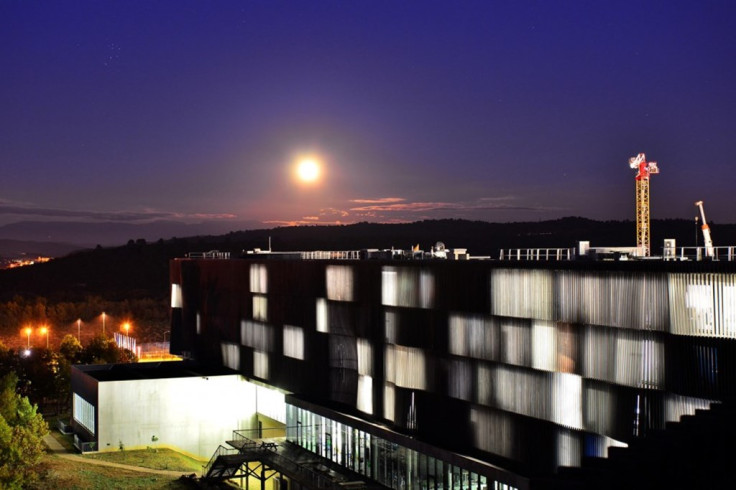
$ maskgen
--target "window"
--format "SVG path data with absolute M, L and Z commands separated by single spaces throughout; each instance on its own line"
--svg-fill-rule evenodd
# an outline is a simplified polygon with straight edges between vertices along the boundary
M 95 407 L 77 394 L 75 392 L 73 402 L 73 414 L 74 420 L 84 427 L 93 435 L 95 434 Z
M 326 269 L 326 279 L 327 299 L 338 301 L 353 301 L 353 292 L 354 288 L 353 281 L 353 271 L 351 267 L 345 266 L 328 266 Z
M 267 293 L 267 272 L 265 264 L 252 264 L 250 268 L 250 291 L 253 293 Z
M 288 325 L 284 325 L 283 330 L 283 352 L 285 356 L 297 359 L 304 360 L 304 333 L 302 328 Z

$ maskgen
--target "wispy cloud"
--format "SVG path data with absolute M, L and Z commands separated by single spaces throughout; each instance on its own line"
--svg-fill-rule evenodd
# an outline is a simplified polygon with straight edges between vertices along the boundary
M 344 218 L 349 216 L 350 214 L 348 211 L 335 208 L 324 208 L 320 210 L 320 216 L 325 218 L 336 217 L 340 217 Z
M 387 198 L 367 199 L 353 199 L 348 202 L 359 204 L 383 204 L 396 203 L 405 201 L 405 198 L 391 197 L 385 197 Z
M 325 220 L 321 219 L 315 220 L 313 215 L 299 219 L 289 220 L 266 220 L 261 222 L 266 225 L 286 227 L 293 226 L 338 225 L 345 225 L 355 223 L 352 221 L 330 220 Z
M 373 204 L 365 206 L 352 207 L 349 211 L 358 212 L 375 212 L 379 211 L 384 212 L 399 212 L 414 211 L 412 212 L 456 208 L 460 206 L 456 203 L 436 202 L 390 202 L 383 204 Z
M 518 203 L 518 198 L 511 196 L 495 196 L 491 197 L 484 197 L 469 201 L 448 202 L 444 201 L 428 202 L 411 202 L 401 198 L 359 199 L 353 199 L 348 202 L 367 205 L 350 207 L 350 212 L 362 215 L 371 215 L 378 218 L 379 213 L 420 213 L 444 211 L 465 212 L 490 211 L 496 210 L 511 211 L 553 211 L 558 209 L 545 206 Z
M 83 210 L 74 210 L 59 208 L 36 207 L 36 206 L 0 201 L 0 215 L 25 216 L 42 217 L 55 220 L 71 219 L 97 221 L 132 222 L 147 222 L 166 219 L 171 220 L 226 220 L 238 218 L 235 214 L 225 213 L 216 214 L 208 213 L 182 213 L 154 210 L 132 211 L 106 212 Z

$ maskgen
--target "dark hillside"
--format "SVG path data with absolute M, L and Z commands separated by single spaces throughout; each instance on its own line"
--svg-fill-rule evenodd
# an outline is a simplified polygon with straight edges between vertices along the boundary
M 459 220 L 437 220 L 400 224 L 357 223 L 353 225 L 292 227 L 234 232 L 225 235 L 174 239 L 147 244 L 144 240 L 130 241 L 125 247 L 101 248 L 79 252 L 35 266 L 0 271 L 0 302 L 18 295 L 25 297 L 44 296 L 50 301 L 76 301 L 90 295 L 96 295 L 108 300 L 119 300 L 141 298 L 166 298 L 169 293 L 168 262 L 189 252 L 215 250 L 228 251 L 236 258 L 243 250 L 266 249 L 270 238 L 273 251 L 310 250 L 357 250 L 367 248 L 386 248 L 408 249 L 417 244 L 425 251 L 440 240 L 449 248 L 467 248 L 472 255 L 497 258 L 500 249 L 519 248 L 575 247 L 578 241 L 587 240 L 594 246 L 633 246 L 635 241 L 635 223 L 627 221 L 602 222 L 575 217 L 549 221 L 509 223 L 495 223 Z M 694 246 L 696 234 L 693 222 L 686 220 L 652 221 L 652 253 L 659 254 L 664 238 L 676 238 L 678 246 Z M 736 225 L 711 225 L 716 245 L 736 244 Z M 702 246 L 702 237 L 698 231 L 698 240 Z

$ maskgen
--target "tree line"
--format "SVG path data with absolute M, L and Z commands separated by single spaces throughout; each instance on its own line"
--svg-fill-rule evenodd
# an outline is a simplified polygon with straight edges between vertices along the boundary
M 68 327 L 80 320 L 85 324 L 101 322 L 100 316 L 104 312 L 111 317 L 132 319 L 139 326 L 147 326 L 136 331 L 139 341 L 158 341 L 160 332 L 168 329 L 169 321 L 168 303 L 160 298 L 138 298 L 115 301 L 105 300 L 98 296 L 90 296 L 80 301 L 66 301 L 52 302 L 43 297 L 29 298 L 15 295 L 11 300 L 0 303 L 0 338 L 7 345 L 12 345 L 18 342 L 21 330 L 27 326 L 49 325 L 53 327 Z M 109 325 L 110 332 L 115 331 L 115 325 Z
M 0 343 L 0 488 L 25 488 L 38 479 L 38 466 L 45 451 L 42 439 L 50 429 L 41 414 L 55 415 L 69 412 L 71 405 L 71 370 L 73 364 L 102 364 L 136 362 L 137 358 L 131 351 L 118 347 L 114 340 L 102 335 L 96 335 L 86 346 L 82 346 L 78 339 L 72 335 L 65 335 L 58 350 L 44 348 L 22 349 L 11 349 Z

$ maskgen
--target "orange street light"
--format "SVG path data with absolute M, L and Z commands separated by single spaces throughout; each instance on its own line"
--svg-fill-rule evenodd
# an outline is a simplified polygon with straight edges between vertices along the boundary
M 103 337 L 105 334 L 105 320 L 106 316 L 105 312 L 102 312 L 102 329 Z
M 32 330 L 30 327 L 26 327 L 23 331 L 26 333 L 27 337 L 27 347 L 29 350 L 30 346 L 30 337 Z
M 81 344 L 81 318 L 77 320 L 78 332 L 78 339 L 80 342 Z
M 47 326 L 42 326 L 40 330 L 40 332 L 42 335 L 46 335 L 46 346 L 48 350 L 49 344 L 49 330 Z
M 125 322 L 123 325 L 123 329 L 125 330 L 126 334 L 127 337 L 129 333 L 129 330 L 131 326 L 129 322 Z

